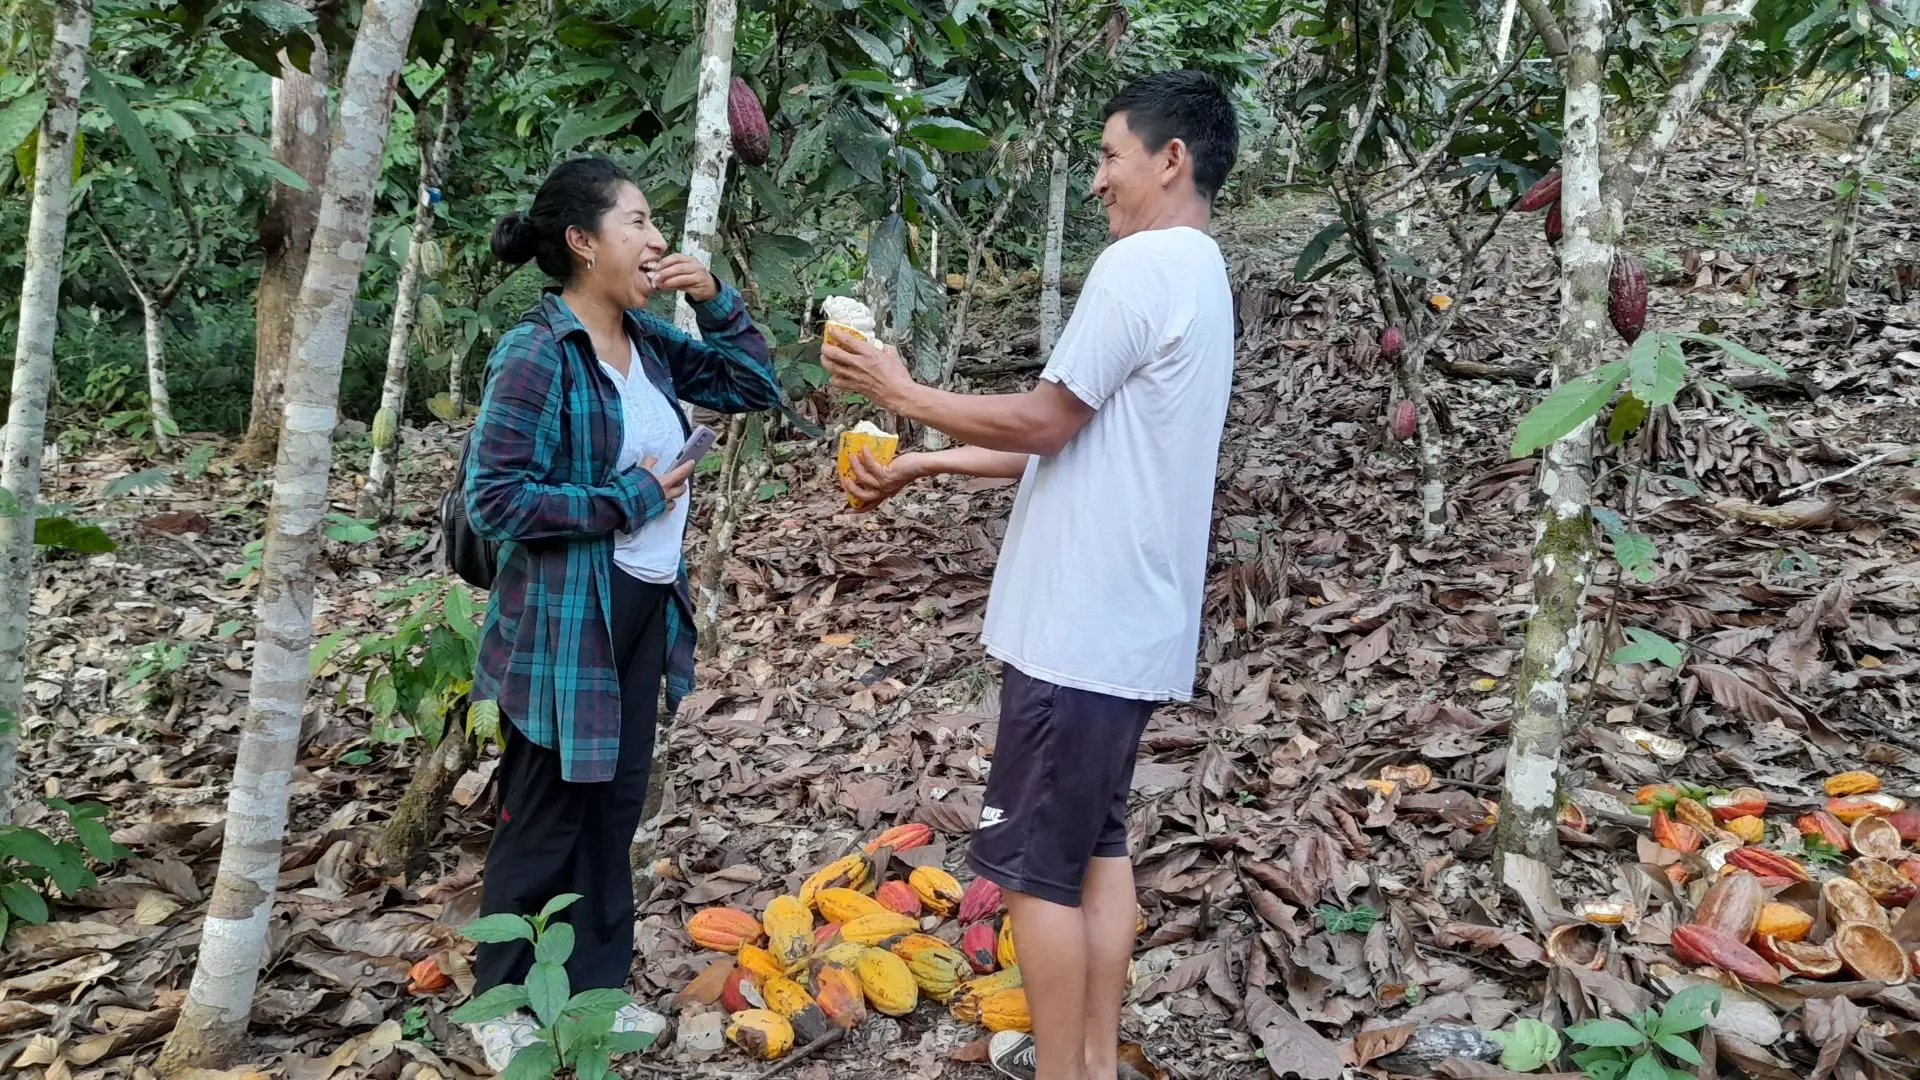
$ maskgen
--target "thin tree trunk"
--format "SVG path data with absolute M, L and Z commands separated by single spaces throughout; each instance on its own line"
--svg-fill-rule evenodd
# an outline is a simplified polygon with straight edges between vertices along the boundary
M 165 349 L 165 331 L 162 309 L 154 299 L 142 296 L 144 336 L 146 350 L 151 414 L 155 443 L 160 453 L 165 454 L 171 451 L 172 437 L 178 430 L 172 415 L 170 397 L 167 384 Z
M 176 204 L 187 226 L 187 247 L 169 280 L 156 290 L 150 290 L 97 214 L 93 216 L 104 245 L 122 272 L 142 309 L 149 386 L 150 410 L 157 448 L 162 454 L 171 452 L 172 438 L 179 433 L 172 415 L 167 379 L 164 315 L 183 287 L 187 275 L 198 260 L 200 249 L 200 229 L 191 202 L 183 193 Z
M 20 732 L 23 726 L 28 619 L 34 579 L 35 507 L 39 500 L 45 428 L 69 210 L 79 100 L 84 87 L 93 20 L 92 0 L 55 0 L 51 39 L 43 80 L 49 103 L 39 125 L 10 400 L 0 481 L 16 505 L 16 513 L 0 517 L 0 822 L 11 821 Z
M 362 490 L 358 507 L 361 518 L 384 521 L 391 515 L 394 505 L 396 468 L 400 445 L 399 428 L 405 414 L 409 364 L 423 270 L 423 251 L 432 240 L 436 216 L 432 192 L 440 186 L 464 112 L 464 84 L 472 59 L 463 50 L 450 59 L 444 82 L 445 96 L 433 136 L 422 154 L 414 224 L 407 256 L 398 281 L 381 404 L 373 426 L 374 442 L 366 486 Z
M 1494 54 L 1496 66 L 1505 64 L 1518 0 L 1505 0 L 1498 24 Z
M 710 0 L 705 9 L 705 25 L 696 108 L 694 162 L 689 185 L 686 218 L 681 240 L 681 250 L 709 266 L 717 240 L 727 167 L 732 151 L 727 106 L 738 0 Z M 682 294 L 676 303 L 675 324 L 684 332 L 697 334 L 697 324 L 690 302 Z
M 1827 303 L 1843 308 L 1849 301 L 1849 283 L 1858 231 L 1860 206 L 1871 163 L 1881 144 L 1890 113 L 1890 71 L 1883 65 L 1872 71 L 1866 111 L 1857 128 L 1843 184 L 1846 190 L 1839 200 L 1830 248 L 1827 274 L 1828 288 Z
M 1042 357 L 1050 355 L 1062 329 L 1061 269 L 1068 177 L 1068 157 L 1064 149 L 1056 147 L 1051 154 L 1047 229 L 1043 259 L 1039 322 L 1039 344 Z
M 248 716 L 237 749 L 218 872 L 202 931 L 198 959 L 188 994 L 157 1066 L 163 1074 L 220 1064 L 244 1046 L 252 999 L 264 959 L 287 818 L 290 778 L 297 759 L 309 681 L 314 573 L 327 494 L 342 361 L 369 233 L 375 190 L 395 89 L 420 0 L 367 0 L 342 88 L 341 134 L 334 144 L 306 277 L 295 312 L 295 350 L 287 371 L 286 397 L 256 610 L 258 621 Z
M 1616 243 L 1640 187 L 1664 159 L 1674 137 L 1696 106 L 1706 83 L 1741 23 L 1727 20 L 1706 25 L 1652 122 L 1627 154 L 1605 169 L 1602 156 L 1608 145 L 1604 115 L 1605 46 L 1610 20 L 1609 0 L 1567 0 L 1564 31 L 1537 0 L 1525 3 L 1544 39 L 1560 37 L 1565 46 L 1561 208 L 1565 225 L 1562 244 L 1561 335 L 1553 366 L 1556 386 L 1589 373 L 1602 361 L 1610 341 L 1606 314 L 1609 277 Z M 1495 845 L 1500 855 L 1518 854 L 1551 864 L 1558 861 L 1557 811 L 1560 749 L 1564 738 L 1571 680 L 1584 633 L 1581 616 L 1597 551 L 1590 512 L 1595 421 L 1590 419 L 1545 449 L 1536 483 L 1543 504 L 1536 521 L 1531 570 L 1532 601 L 1519 671 Z M 1724 10 L 1744 18 L 1755 0 L 1736 0 Z
M 423 756 L 405 790 L 375 841 L 374 855 L 384 874 L 410 876 L 420 871 L 422 858 L 439 830 L 447 803 L 456 785 L 477 758 L 475 741 L 467 735 L 464 723 L 448 723 L 440 743 Z
M 256 300 L 255 365 L 250 418 L 239 456 L 261 463 L 271 459 L 278 441 L 287 362 L 292 350 L 293 308 L 301 288 L 320 205 L 329 152 L 328 59 L 323 43 L 314 37 L 308 72 L 301 72 L 282 52 L 280 77 L 273 81 L 272 150 L 274 159 L 303 177 L 311 189 L 303 192 L 276 182 L 271 187 L 258 231 L 265 254 Z

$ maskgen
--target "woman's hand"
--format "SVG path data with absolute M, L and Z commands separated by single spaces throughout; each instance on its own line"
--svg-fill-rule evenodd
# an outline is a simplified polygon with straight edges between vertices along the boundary
M 674 253 L 661 260 L 654 274 L 656 289 L 684 292 L 691 301 L 703 303 L 712 300 L 719 291 L 718 281 L 711 272 L 696 259 L 683 253 Z
M 862 502 L 862 509 L 869 510 L 898 492 L 911 482 L 923 475 L 918 466 L 922 455 L 914 454 L 899 455 L 891 463 L 883 464 L 873 457 L 870 448 L 862 447 L 850 460 L 851 475 L 842 479 L 841 487 Z
M 677 501 L 685 492 L 690 477 L 698 461 L 688 461 L 664 474 L 657 474 L 656 479 L 666 497 L 666 508 L 671 510 Z M 649 456 L 640 464 L 651 472 L 657 459 L 653 456 Z

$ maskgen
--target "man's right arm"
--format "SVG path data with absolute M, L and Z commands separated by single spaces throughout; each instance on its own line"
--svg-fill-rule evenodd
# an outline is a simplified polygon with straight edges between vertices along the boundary
M 915 480 L 938 475 L 962 475 L 987 478 L 1018 479 L 1024 475 L 1031 455 L 965 446 L 942 451 L 899 455 L 889 464 L 881 465 L 865 448 L 851 460 L 851 475 L 842 480 L 842 486 L 869 508 L 890 497 Z

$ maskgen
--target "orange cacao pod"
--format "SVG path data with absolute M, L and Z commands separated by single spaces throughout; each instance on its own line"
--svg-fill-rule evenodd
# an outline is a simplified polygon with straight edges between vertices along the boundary
M 990 923 L 981 922 L 968 925 L 961 935 L 960 950 L 975 973 L 984 975 L 993 972 L 997 966 L 995 927 Z
M 922 866 L 914 869 L 909 876 L 908 883 L 920 899 L 926 911 L 943 918 L 954 914 L 963 896 L 961 887 L 953 875 L 938 867 Z
M 812 912 L 796 896 L 781 895 L 768 902 L 763 922 L 769 941 L 769 951 L 777 963 L 784 969 L 790 969 L 805 960 L 811 954 L 814 945 Z
M 997 944 L 997 955 L 1002 968 L 1011 968 L 1017 966 L 1017 957 L 1012 929 L 1012 918 L 1010 914 L 1001 921 Z
M 408 991 L 415 994 L 433 994 L 452 984 L 451 978 L 440 968 L 436 958 L 430 956 L 413 964 L 410 969 Z
M 1874 793 L 1881 790 L 1881 780 L 1877 775 L 1866 771 L 1848 771 L 1827 778 L 1824 783 L 1825 794 L 1832 797 L 1843 797 Z
M 1748 947 L 1728 934 L 1709 926 L 1688 924 L 1674 928 L 1670 939 L 1676 955 L 1683 963 L 1693 966 L 1711 966 L 1735 976 L 1745 982 L 1772 986 L 1779 982 L 1779 971 Z
M 997 1032 L 1012 1030 L 1026 1032 L 1032 1030 L 1032 1021 L 1023 987 L 998 991 L 983 998 L 979 1006 L 981 1021 L 990 1031 Z
M 1910 975 L 1911 964 L 1907 955 L 1887 931 L 1870 923 L 1844 923 L 1837 927 L 1831 940 L 1832 947 L 1844 966 L 1858 979 L 1896 985 L 1905 983 Z
M 1803 814 L 1796 821 L 1796 828 L 1804 837 L 1817 838 L 1842 852 L 1850 850 L 1850 839 L 1846 826 L 1824 809 Z
M 1677 786 L 1670 784 L 1649 784 L 1635 792 L 1635 802 L 1639 805 L 1647 805 L 1665 809 L 1670 809 L 1681 796 Z
M 980 1007 L 982 1001 L 993 994 L 1005 990 L 1023 987 L 1023 979 L 1018 967 L 1003 969 L 995 973 L 970 980 L 962 984 L 946 1003 L 951 1015 L 964 1023 L 977 1024 L 981 1022 Z
M 1768 800 L 1764 792 L 1748 787 L 1734 789 L 1726 795 L 1708 797 L 1705 805 L 1720 822 L 1729 822 L 1745 817 L 1764 817 L 1768 807 Z
M 1534 212 L 1559 201 L 1562 178 L 1560 169 L 1556 168 L 1547 172 L 1521 195 L 1515 205 L 1515 210 L 1522 212 Z
M 820 891 L 816 896 L 814 905 L 827 922 L 835 924 L 845 924 L 863 916 L 882 913 L 889 910 L 875 898 L 850 888 L 827 888 Z
M 1690 853 L 1698 850 L 1702 840 L 1701 834 L 1691 826 L 1674 820 L 1665 809 L 1656 809 L 1652 817 L 1652 830 L 1655 841 L 1661 846 L 1684 853 Z
M 905 962 L 921 993 L 937 1002 L 944 1002 L 973 972 L 962 953 L 942 940 L 923 933 L 909 935 L 891 945 L 888 949 Z
M 1793 941 L 1764 937 L 1756 937 L 1753 950 L 1763 958 L 1784 968 L 1791 974 L 1810 979 L 1824 979 L 1838 974 L 1843 966 L 1828 944 L 1812 945 L 1802 941 Z
M 989 918 L 998 913 L 1002 904 L 1001 888 L 995 883 L 985 878 L 976 878 L 965 888 L 958 912 L 958 920 L 964 924 Z
M 752 1057 L 761 1060 L 774 1060 L 786 1054 L 793 1047 L 794 1029 L 786 1018 L 770 1010 L 757 1008 L 740 1011 L 733 1014 L 725 1032 L 726 1038 Z
M 888 910 L 880 913 L 863 916 L 841 926 L 840 936 L 845 941 L 867 946 L 883 946 L 898 938 L 918 931 L 918 922 L 912 918 Z
M 1863 795 L 1830 798 L 1825 810 L 1844 823 L 1850 824 L 1864 817 L 1874 815 L 1894 815 L 1905 809 L 1905 801 L 1896 797 L 1876 792 Z
M 1728 854 L 1726 861 L 1730 864 L 1750 871 L 1757 875 L 1779 877 L 1800 882 L 1811 882 L 1811 876 L 1797 861 L 1778 853 L 1755 847 L 1742 847 Z
M 1737 871 L 1720 878 L 1710 886 L 1690 921 L 1695 925 L 1710 927 L 1743 944 L 1754 933 L 1765 899 L 1759 879 L 1752 873 Z
M 814 974 L 815 999 L 831 1023 L 843 1028 L 853 1028 L 863 1022 L 867 1014 L 864 990 L 858 976 L 845 967 L 833 963 L 821 966 Z
M 768 1009 L 786 1018 L 792 1026 L 795 1036 L 804 1043 L 810 1043 L 826 1034 L 830 1022 L 821 1008 L 802 986 L 790 979 L 782 977 L 768 981 L 763 990 Z
M 871 859 L 863 853 L 852 853 L 834 861 L 814 873 L 803 884 L 798 896 L 807 906 L 816 908 L 819 895 L 823 890 L 841 888 L 870 892 L 875 870 Z
M 1645 269 L 1637 258 L 1616 250 L 1610 270 L 1609 289 L 1609 318 L 1616 330 L 1631 347 L 1644 329 L 1648 304 L 1648 293 Z
M 750 913 L 732 907 L 709 907 L 699 911 L 689 918 L 686 928 L 690 938 L 698 947 L 736 954 L 743 945 L 756 943 L 761 939 L 763 932 L 760 922 Z
M 922 847 L 931 842 L 932 830 L 930 826 L 919 823 L 907 823 L 894 826 L 884 831 L 866 845 L 863 849 L 868 856 L 875 856 L 883 846 L 897 853 Z
M 1810 931 L 1814 921 L 1812 916 L 1794 906 L 1778 902 L 1767 902 L 1762 906 L 1753 929 L 1753 935 L 1768 937 L 1777 941 L 1796 942 L 1803 940 Z
M 876 893 L 874 899 L 886 910 L 909 917 L 918 918 L 922 911 L 922 904 L 919 897 L 908 883 L 898 880 L 891 880 L 882 885 Z
M 742 946 L 737 955 L 737 963 L 756 984 L 764 985 L 767 980 L 784 975 L 787 970 L 768 950 L 754 945 Z

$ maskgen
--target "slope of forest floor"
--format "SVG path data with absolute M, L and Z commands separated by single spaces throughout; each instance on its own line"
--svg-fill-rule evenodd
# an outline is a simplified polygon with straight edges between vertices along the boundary
M 1920 797 L 1920 295 L 1920 208 L 1911 167 L 1867 217 L 1854 309 L 1826 312 L 1798 300 L 1823 264 L 1835 149 L 1791 125 L 1768 145 L 1759 207 L 1744 187 L 1737 137 L 1703 123 L 1639 206 L 1630 243 L 1650 269 L 1653 327 L 1693 330 L 1703 321 L 1788 367 L 1792 381 L 1746 383 L 1780 442 L 1690 394 L 1655 428 L 1652 472 L 1629 507 L 1624 471 L 1603 482 L 1601 498 L 1655 540 L 1659 574 L 1642 584 L 1605 565 L 1590 598 L 1567 776 L 1589 830 L 1565 830 L 1566 866 L 1517 878 L 1523 903 L 1494 882 L 1483 798 L 1495 797 L 1527 600 L 1532 464 L 1506 455 L 1515 422 L 1543 394 L 1542 380 L 1434 378 L 1446 421 L 1452 521 L 1440 542 L 1417 539 L 1414 457 L 1383 430 L 1391 391 L 1369 288 L 1348 279 L 1300 287 L 1289 276 L 1300 246 L 1328 219 L 1311 203 L 1249 207 L 1222 223 L 1243 323 L 1239 368 L 1221 464 L 1199 698 L 1155 718 L 1136 777 L 1130 829 L 1148 917 L 1127 1030 L 1181 1080 L 1285 1073 L 1325 1077 L 1404 1038 L 1409 1025 L 1453 1021 L 1498 1027 L 1523 1014 L 1561 1023 L 1650 1001 L 1678 910 L 1629 793 L 1655 780 L 1765 789 L 1778 824 L 1817 802 L 1820 777 L 1849 767 L 1877 770 L 1893 793 Z M 679 927 L 702 904 L 752 907 L 891 822 L 933 825 L 937 856 L 959 869 L 993 739 L 998 677 L 976 642 L 1011 484 L 930 483 L 867 515 L 846 510 L 825 445 L 789 439 L 757 480 L 728 565 L 724 643 L 664 742 L 669 759 L 663 870 L 641 911 L 637 990 L 658 1003 L 705 964 Z M 25 775 L 39 794 L 103 801 L 129 857 L 47 926 L 16 928 L 0 953 L 0 1070 L 49 1079 L 143 1076 L 182 999 L 217 858 L 233 742 L 245 716 L 253 589 L 244 546 L 259 535 L 269 493 L 261 477 L 219 463 L 149 495 L 107 495 L 107 485 L 147 466 L 121 445 L 50 462 L 49 495 L 111 517 L 117 553 L 46 559 L 35 601 Z M 371 875 L 363 854 L 419 755 L 369 742 L 363 684 L 329 665 L 315 684 L 251 1066 L 290 1080 L 469 1075 L 476 1054 L 445 1019 L 460 995 L 407 996 L 408 965 L 451 948 L 477 904 L 491 757 L 463 779 L 426 873 L 410 883 Z M 1760 1076 L 1803 1076 L 1828 1042 L 1879 1077 L 1920 1058 L 1920 994 L 1854 983 L 1823 992 L 1770 991 L 1760 1010 L 1786 1026 L 1777 1040 L 1716 1030 L 1718 1059 Z M 316 600 L 316 628 L 368 633 L 390 622 L 375 593 L 434 569 L 430 512 L 451 465 L 448 437 L 410 431 L 403 484 L 413 517 L 371 543 L 328 542 Z M 1447 358 L 1538 369 L 1556 324 L 1558 281 L 1537 217 L 1515 216 L 1442 352 Z M 800 1078 L 985 1078 L 972 1029 L 932 1005 L 901 1021 L 877 1019 L 791 1074 Z M 1604 971 L 1546 963 L 1543 930 L 1561 908 L 1610 897 L 1634 900 L 1642 918 L 1607 937 Z M 1688 648 L 1682 668 L 1604 663 L 1630 626 L 1653 629 Z M 734 1057 L 679 1063 L 668 1052 L 627 1073 L 744 1078 L 759 1068 Z M 137 649 L 184 648 L 185 666 L 122 690 Z M 1031 308 L 1000 304 L 983 314 L 981 342 L 1031 335 Z M 1682 741 L 1685 760 L 1661 765 L 1621 732 L 1631 725 Z M 1431 787 L 1367 788 L 1386 764 L 1430 765 Z M 337 460 L 338 509 L 351 511 L 352 451 Z M 1441 1075 L 1509 1075 L 1443 1065 Z

